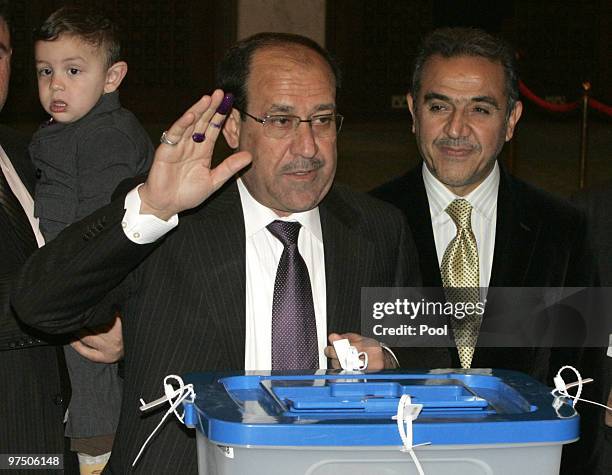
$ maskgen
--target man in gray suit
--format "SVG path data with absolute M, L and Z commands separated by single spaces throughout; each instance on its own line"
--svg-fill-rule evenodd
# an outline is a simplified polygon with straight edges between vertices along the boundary
M 139 398 L 156 399 L 163 376 L 197 370 L 274 369 L 278 351 L 275 333 L 276 304 L 283 299 L 276 284 L 286 272 L 281 272 L 285 248 L 268 227 L 280 222 L 298 224 L 297 248 L 309 275 L 308 292 L 299 294 L 301 310 L 311 306 L 312 325 L 302 331 L 290 330 L 284 336 L 294 342 L 285 354 L 295 368 L 314 368 L 308 361 L 313 355 L 315 367 L 326 367 L 328 358 L 336 356 L 327 342 L 345 336 L 361 351 L 368 351 L 371 370 L 394 365 L 380 345 L 359 335 L 361 287 L 418 284 L 414 246 L 401 213 L 388 205 L 333 183 L 336 167 L 336 138 L 343 118 L 336 111 L 337 68 L 325 50 L 311 40 L 297 35 L 262 33 L 242 41 L 228 51 L 218 68 L 218 85 L 235 96 L 235 108 L 231 108 L 231 97 L 219 90 L 201 99 L 163 134 L 147 182 L 67 230 L 29 262 L 22 276 L 13 302 L 21 318 L 36 327 L 56 334 L 102 322 L 110 308 L 121 308 L 126 346 L 124 404 L 108 469 L 111 473 L 126 473 L 139 448 L 156 425 L 157 418 L 140 418 L 137 412 Z M 164 427 L 135 469 L 144 473 L 196 473 L 195 441 L 188 439 L 177 423 Z M 239 151 L 211 169 L 212 148 L 221 129 L 229 145 Z

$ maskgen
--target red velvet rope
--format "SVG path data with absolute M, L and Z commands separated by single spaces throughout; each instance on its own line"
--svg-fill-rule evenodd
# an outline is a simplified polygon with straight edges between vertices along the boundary
M 539 106 L 552 112 L 569 112 L 579 107 L 579 101 L 568 103 L 560 104 L 547 101 L 539 97 L 534 93 L 521 81 L 519 81 L 519 89 L 521 94 Z
M 549 102 L 539 97 L 532 91 L 521 81 L 519 79 L 519 90 L 522 95 L 539 106 L 552 112 L 559 112 L 561 113 L 570 112 L 576 109 L 580 106 L 580 101 L 576 101 L 569 103 L 561 103 L 563 104 Z M 607 115 L 612 116 L 612 107 L 600 102 L 593 98 L 589 97 L 588 101 L 588 105 L 592 108 Z
M 589 106 L 607 115 L 612 117 L 612 107 L 602 103 L 592 98 L 589 98 L 588 102 Z

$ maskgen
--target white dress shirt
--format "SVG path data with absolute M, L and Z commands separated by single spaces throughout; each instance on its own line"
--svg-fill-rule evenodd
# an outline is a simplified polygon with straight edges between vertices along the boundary
M 125 214 L 121 224 L 125 235 L 128 239 L 137 244 L 146 244 L 154 242 L 163 236 L 178 225 L 178 215 L 174 215 L 167 221 L 161 219 L 151 214 L 140 214 L 141 202 L 138 191 L 142 184 L 140 184 L 129 192 L 126 196 L 124 203 Z
M 22 207 L 29 221 L 37 241 L 38 246 L 42 247 L 45 243 L 44 239 L 39 229 L 38 218 L 34 218 L 34 206 L 33 199 L 26 187 L 22 182 L 3 148 L 0 145 L 0 165 L 1 171 L 4 175 L 13 193 Z
M 281 242 L 268 231 L 266 226 L 274 220 L 297 221 L 302 225 L 298 240 L 298 249 L 306 264 L 310 276 L 316 321 L 319 352 L 319 368 L 327 368 L 327 360 L 323 352 L 327 345 L 326 290 L 324 253 L 320 218 L 318 208 L 281 218 L 254 199 L 239 178 L 238 187 L 244 215 L 246 243 L 246 323 L 245 370 L 264 370 L 271 369 L 271 331 L 273 294 L 277 268 L 283 249 Z M 152 215 L 143 215 L 139 213 L 141 203 L 137 187 L 126 195 L 124 207 L 126 211 L 122 223 L 124 232 L 128 239 L 139 244 L 149 243 L 155 241 L 175 227 L 179 223 L 176 214 L 166 222 Z
M 445 251 L 451 241 L 456 235 L 456 226 L 445 210 L 454 199 L 463 198 L 469 202 L 473 208 L 471 219 L 472 230 L 476 240 L 479 258 L 480 280 L 480 287 L 484 288 L 489 286 L 495 246 L 497 207 L 497 201 L 500 178 L 499 166 L 496 162 L 492 171 L 479 186 L 467 195 L 463 197 L 458 196 L 453 193 L 431 173 L 424 162 L 422 170 L 424 183 L 428 199 L 436 248 L 439 265 L 441 265 Z
M 317 329 L 319 352 L 319 368 L 326 368 L 327 361 L 323 353 L 327 343 L 325 272 L 324 254 L 321 225 L 318 208 L 281 218 L 253 198 L 242 181 L 238 179 L 238 186 L 244 215 L 246 243 L 246 330 L 245 370 L 265 370 L 271 368 L 271 347 L 272 305 L 276 272 L 283 249 L 282 243 L 267 230 L 266 226 L 275 220 L 296 221 L 302 225 L 298 240 L 298 249 L 306 264 L 310 276 Z

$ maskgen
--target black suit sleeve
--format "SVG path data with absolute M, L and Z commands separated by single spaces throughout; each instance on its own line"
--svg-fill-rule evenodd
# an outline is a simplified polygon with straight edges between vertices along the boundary
M 157 247 L 157 243 L 141 245 L 130 242 L 123 232 L 121 224 L 124 213 L 123 205 L 124 199 L 120 198 L 81 221 L 68 227 L 54 240 L 32 255 L 20 272 L 13 290 L 11 302 L 19 318 L 33 327 L 49 333 L 68 333 L 87 327 L 94 327 L 106 323 L 130 293 L 129 285 L 121 285 L 132 270 Z

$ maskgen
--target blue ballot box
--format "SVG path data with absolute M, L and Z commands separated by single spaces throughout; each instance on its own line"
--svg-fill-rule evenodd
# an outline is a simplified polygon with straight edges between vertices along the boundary
M 402 395 L 409 394 L 414 404 L 422 404 L 422 410 L 412 425 L 413 445 L 424 444 L 413 449 L 426 475 L 531 474 L 558 474 L 562 445 L 576 440 L 579 435 L 579 417 L 569 404 L 554 404 L 549 388 L 522 373 L 499 370 L 431 371 L 366 373 L 349 375 L 331 371 L 306 374 L 247 373 L 231 374 L 193 373 L 185 376 L 185 383 L 193 383 L 196 396 L 194 403 L 185 403 L 185 423 L 196 430 L 199 473 L 225 475 L 254 474 L 364 475 L 417 474 L 417 468 L 409 453 L 404 451 L 395 416 Z

